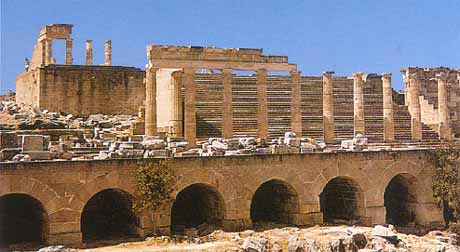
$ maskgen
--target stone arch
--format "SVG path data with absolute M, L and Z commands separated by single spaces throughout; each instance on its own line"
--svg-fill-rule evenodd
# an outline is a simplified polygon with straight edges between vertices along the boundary
M 138 237 L 137 228 L 139 225 L 139 221 L 132 208 L 132 198 L 131 194 L 123 190 L 116 188 L 109 188 L 98 192 L 91 197 L 87 202 L 81 214 L 81 220 L 80 222 L 83 241 L 99 240 L 117 238 Z
M 12 189 L 9 191 L 0 191 L 0 197 L 4 195 L 15 193 L 16 194 L 24 194 L 29 195 L 34 198 L 38 200 L 42 205 L 48 214 L 52 214 L 58 211 L 61 207 L 66 204 L 61 201 L 62 199 L 58 193 L 53 189 L 49 186 L 36 179 L 29 177 L 25 176 L 13 175 L 7 175 L 0 178 L 0 184 L 4 185 L 6 189 L 8 186 Z
M 299 197 L 297 192 L 293 186 L 283 180 L 277 179 L 271 179 L 261 184 L 254 193 L 251 201 L 250 212 L 251 220 L 255 226 L 262 226 L 269 222 L 278 224 L 287 225 L 296 223 L 295 217 L 299 212 Z
M 15 244 L 25 243 L 39 245 L 47 243 L 49 234 L 49 218 L 46 210 L 42 203 L 36 198 L 28 194 L 20 193 L 12 193 L 8 194 L 4 194 L 0 196 L 0 222 L 4 231 L 0 233 L 0 248 Z
M 78 193 L 70 200 L 69 207 L 77 211 L 81 214 L 88 201 L 97 193 L 107 189 L 115 189 L 121 190 L 128 193 L 132 195 L 134 192 L 134 183 L 131 183 L 131 176 L 125 176 L 115 171 L 113 171 L 93 178 L 80 186 L 79 188 L 75 190 Z M 120 176 L 125 178 L 120 180 Z
M 365 216 L 365 199 L 363 191 L 360 185 L 352 178 L 343 176 L 339 176 L 331 179 L 324 187 L 320 195 L 320 210 L 323 214 L 323 221 L 327 223 L 354 222 L 358 222 L 363 221 L 363 217 Z
M 200 183 L 196 183 L 188 186 L 179 191 L 176 196 L 171 208 L 171 233 L 182 233 L 189 228 L 197 228 L 199 235 L 204 235 L 217 227 L 222 228 L 226 212 L 224 199 L 221 193 L 214 187 L 208 184 Z
M 416 215 L 417 193 L 417 184 L 418 182 L 416 177 L 407 173 L 400 173 L 402 174 L 395 175 L 387 185 L 385 190 L 384 197 L 384 205 L 386 210 L 386 214 L 385 219 L 386 223 L 393 224 L 397 226 L 406 226 L 410 223 L 415 221 Z

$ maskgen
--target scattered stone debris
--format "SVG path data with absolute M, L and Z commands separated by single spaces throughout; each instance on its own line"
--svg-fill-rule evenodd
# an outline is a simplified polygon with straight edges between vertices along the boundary
M 42 110 L 36 107 L 19 106 L 12 101 L 0 101 L 0 111 L 2 111 L 2 117 L 0 121 L 0 162 L 10 161 L 19 162 L 41 160 L 95 160 L 122 158 L 159 158 L 182 157 L 216 156 L 255 155 L 307 153 L 319 152 L 391 150 L 391 146 L 369 146 L 367 137 L 358 134 L 352 139 L 342 141 L 340 146 L 336 144 L 327 144 L 323 141 L 310 138 L 300 138 L 293 132 L 286 132 L 284 136 L 269 142 L 265 139 L 250 137 L 228 138 L 210 138 L 196 143 L 197 147 L 193 148 L 184 138 L 162 135 L 152 137 L 143 135 L 143 116 L 140 112 L 139 116 L 123 115 L 112 115 L 94 114 L 83 117 Z M 402 147 L 420 148 L 416 146 L 404 146 Z
M 39 249 L 37 252 L 76 252 L 79 250 L 71 248 L 70 248 L 60 245 L 56 246 L 50 246 Z
M 300 229 L 295 227 L 274 228 L 261 232 L 256 232 L 252 230 L 248 230 L 241 232 L 226 232 L 218 230 L 204 236 L 196 236 L 198 228 L 190 231 L 192 236 L 172 236 L 148 237 L 145 242 L 121 244 L 116 246 L 91 249 L 87 251 L 112 251 L 116 252 L 151 251 L 206 251 L 225 252 L 229 251 L 250 252 L 278 252 L 282 251 L 289 252 L 414 252 L 455 252 L 460 251 L 457 235 L 450 233 L 438 231 L 433 231 L 424 236 L 418 236 L 399 233 L 390 225 L 386 226 L 378 225 L 374 227 L 343 226 L 313 227 Z

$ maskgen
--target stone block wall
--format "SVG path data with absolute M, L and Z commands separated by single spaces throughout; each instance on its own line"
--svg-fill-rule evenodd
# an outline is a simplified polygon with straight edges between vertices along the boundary
M 26 72 L 18 76 L 17 87 L 17 102 L 40 107 L 40 109 L 61 112 L 70 113 L 76 115 L 84 115 L 101 113 L 106 114 L 137 114 L 139 107 L 143 105 L 145 98 L 145 86 L 143 82 L 145 72 L 140 69 L 129 67 L 101 66 L 57 65 L 48 65 L 37 69 L 36 71 Z

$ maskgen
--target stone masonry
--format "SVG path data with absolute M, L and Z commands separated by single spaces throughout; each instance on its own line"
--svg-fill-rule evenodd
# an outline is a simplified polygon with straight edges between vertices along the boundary
M 442 225 L 442 211 L 437 205 L 431 194 L 431 178 L 435 169 L 426 151 L 397 151 L 395 152 L 329 153 L 286 155 L 225 157 L 191 158 L 179 158 L 167 160 L 176 169 L 177 185 L 176 195 L 185 189 L 197 184 L 205 185 L 218 193 L 224 204 L 223 229 L 231 231 L 236 231 L 251 227 L 250 208 L 254 193 L 265 182 L 275 180 L 288 186 L 295 197 L 292 223 L 298 225 L 310 225 L 323 222 L 323 214 L 320 208 L 320 195 L 327 183 L 335 178 L 346 178 L 356 184 L 361 196 L 357 199 L 363 207 L 359 214 L 362 222 L 367 225 L 385 223 L 384 191 L 394 176 L 401 175 L 411 178 L 409 189 L 414 192 L 415 201 L 410 202 L 414 207 L 415 221 L 418 225 L 430 227 Z M 23 194 L 31 196 L 40 202 L 46 214 L 46 244 L 78 244 L 82 242 L 81 218 L 86 204 L 96 193 L 109 189 L 121 190 L 130 194 L 134 192 L 133 173 L 137 166 L 137 159 L 120 159 L 118 160 L 38 162 L 34 163 L 3 163 L 0 172 L 0 198 L 12 194 Z M 154 234 L 166 234 L 170 233 L 171 217 L 171 204 L 156 211 L 146 211 L 139 214 L 138 234 L 143 237 Z M 157 158 L 150 162 L 159 162 Z

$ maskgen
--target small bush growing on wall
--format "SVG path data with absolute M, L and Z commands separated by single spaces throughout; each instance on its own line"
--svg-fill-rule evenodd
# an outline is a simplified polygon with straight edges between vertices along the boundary
M 176 182 L 176 177 L 174 168 L 172 167 L 170 163 L 164 160 L 143 160 L 138 162 L 138 167 L 135 173 L 135 198 L 133 205 L 134 210 L 138 212 L 147 209 L 156 210 L 162 205 L 170 202 L 174 199 L 172 194 L 175 190 Z
M 436 174 L 433 181 L 433 186 L 434 196 L 443 203 L 445 210 L 445 214 L 449 227 L 455 232 L 460 233 L 460 143 L 455 143 L 446 148 L 440 148 L 433 151 L 436 164 Z

